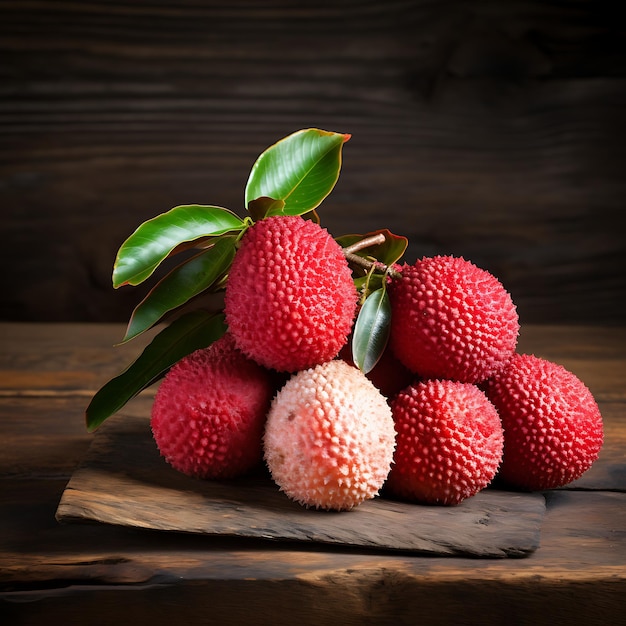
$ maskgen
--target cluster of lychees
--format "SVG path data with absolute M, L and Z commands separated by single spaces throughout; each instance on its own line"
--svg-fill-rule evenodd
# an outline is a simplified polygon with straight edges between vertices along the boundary
M 389 342 L 376 367 L 366 374 L 352 363 L 349 340 L 361 302 L 343 247 L 323 228 L 299 216 L 276 215 L 258 220 L 243 234 L 227 278 L 224 311 L 228 330 L 224 336 L 207 348 L 196 351 L 173 366 L 157 390 L 150 424 L 161 454 L 175 469 L 199 478 L 224 479 L 244 474 L 264 459 L 276 484 L 292 499 L 310 507 L 345 511 L 382 492 L 414 502 L 455 504 L 485 488 L 498 476 L 510 487 L 535 490 L 559 487 L 580 477 L 596 459 L 603 441 L 602 418 L 588 387 L 564 367 L 531 355 L 516 354 L 519 319 L 510 295 L 493 275 L 461 258 L 445 256 L 422 259 L 384 273 L 383 288 L 388 292 L 391 309 Z

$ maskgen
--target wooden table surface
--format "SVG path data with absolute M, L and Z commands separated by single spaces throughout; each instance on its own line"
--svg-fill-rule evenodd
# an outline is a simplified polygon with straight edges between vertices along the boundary
M 120 325 L 3 323 L 0 332 L 0 624 L 144 624 L 220 623 L 289 624 L 626 624 L 626 328 L 523 326 L 518 349 L 557 361 L 578 375 L 595 394 L 605 421 L 605 445 L 595 466 L 571 488 L 546 493 L 547 511 L 542 525 L 540 549 L 524 559 L 472 559 L 422 556 L 228 538 L 199 537 L 94 524 L 58 524 L 54 515 L 63 490 L 93 438 L 84 427 L 84 410 L 93 392 L 131 360 L 144 347 L 141 342 L 113 349 L 123 332 Z M 149 390 L 124 408 L 126 414 L 148 414 L 152 394 Z

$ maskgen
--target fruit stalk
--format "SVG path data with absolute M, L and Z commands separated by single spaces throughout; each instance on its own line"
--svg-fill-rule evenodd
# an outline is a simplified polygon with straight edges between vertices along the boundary
M 376 245 L 380 245 L 384 244 L 386 240 L 384 234 L 378 232 L 378 234 L 367 237 L 349 246 L 342 248 L 346 260 L 362 267 L 368 271 L 375 270 L 394 276 L 398 276 L 401 274 L 389 266 L 375 259 L 370 259 L 357 255 L 356 252 Z

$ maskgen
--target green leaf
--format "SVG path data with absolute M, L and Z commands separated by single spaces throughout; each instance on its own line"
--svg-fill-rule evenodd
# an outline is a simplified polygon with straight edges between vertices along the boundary
M 149 277 L 163 260 L 180 244 L 209 236 L 216 236 L 232 231 L 240 231 L 244 226 L 244 221 L 227 209 L 215 206 L 197 205 L 182 205 L 143 223 L 122 245 L 118 252 L 113 271 L 113 287 L 117 288 L 125 284 L 138 285 Z
M 353 361 L 366 374 L 373 369 L 383 353 L 389 337 L 391 316 L 391 307 L 389 297 L 386 289 L 382 288 L 371 293 L 361 308 L 354 327 L 352 343 Z
M 245 202 L 248 209 L 255 200 L 262 197 L 267 197 L 285 202 L 281 212 L 286 215 L 301 215 L 315 209 L 333 189 L 338 179 L 342 160 L 342 146 L 351 136 L 347 134 L 341 134 L 312 128 L 298 131 L 284 138 L 264 151 L 253 165 L 245 190 Z
M 93 397 L 86 411 L 86 420 L 87 428 L 91 433 L 108 418 L 119 410 L 130 400 L 143 390 L 161 378 L 171 366 L 184 357 L 197 349 L 206 347 L 224 334 L 226 327 L 223 314 L 212 314 L 206 311 L 196 310 L 178 318 L 156 336 L 135 361 L 122 373 L 105 384 Z
M 159 282 L 135 309 L 132 314 L 123 342 L 130 340 L 156 324 L 165 314 L 184 304 L 193 297 L 214 286 L 218 280 L 229 268 L 235 254 L 236 236 L 226 235 L 216 239 L 213 245 L 208 249 L 193 257 L 175 268 Z

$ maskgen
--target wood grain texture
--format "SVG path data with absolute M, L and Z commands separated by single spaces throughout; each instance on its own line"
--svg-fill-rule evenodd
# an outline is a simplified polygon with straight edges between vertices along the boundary
M 106 624 L 132 616 L 136 624 L 167 624 L 206 619 L 225 624 L 291 624 L 296 613 L 301 623 L 389 624 L 414 624 L 418 617 L 434 624 L 459 623 L 460 615 L 467 626 L 509 623 L 514 615 L 518 624 L 534 625 L 556 623 L 585 624 L 622 623 L 626 553 L 619 529 L 626 527 L 626 494 L 560 492 L 549 498 L 540 548 L 527 559 L 473 559 L 380 554 L 301 544 L 266 544 L 248 540 L 153 532 L 103 525 L 57 525 L 53 516 L 64 484 L 58 481 L 23 481 L 19 484 L 2 482 L 0 488 L 3 505 L 0 580 L 0 615 L 20 623 L 76 623 L 90 614 L 90 623 Z
M 310 542 L 342 546 L 406 551 L 418 554 L 458 555 L 484 557 L 526 556 L 538 547 L 544 500 L 540 494 L 526 494 L 492 490 L 483 492 L 455 507 L 419 506 L 378 497 L 348 512 L 338 513 L 307 509 L 287 498 L 262 469 L 248 477 L 229 481 L 203 481 L 191 479 L 171 469 L 159 455 L 150 430 L 148 417 L 121 416 L 110 419 L 97 433 L 85 460 L 72 476 L 59 504 L 57 518 L 60 522 L 91 521 L 142 528 L 203 534 L 260 538 L 278 541 Z
M 149 0 L 127 3 L 30 1 L 0 1 L 0 201 L 3 236 L 0 265 L 11 270 L 0 275 L 0 319 L 125 321 L 145 289 L 112 291 L 110 276 L 116 249 L 140 222 L 183 202 L 213 203 L 241 211 L 245 179 L 256 156 L 271 143 L 297 129 L 312 126 L 351 133 L 338 186 L 319 211 L 333 235 L 386 227 L 411 239 L 407 260 L 434 253 L 463 255 L 496 274 L 513 294 L 523 322 L 618 323 L 624 321 L 626 239 L 618 226 L 626 194 L 622 165 L 626 154 L 626 68 L 622 27 L 610 3 L 519 1 L 495 4 L 484 0 L 431 2 L 278 1 L 260 4 L 191 0 L 175 4 Z
M 90 393 L 118 373 L 138 356 L 159 328 L 154 329 L 124 345 L 118 345 L 124 334 L 124 326 L 120 324 L 44 324 L 15 322 L 0 324 L 0 373 L 0 395 L 31 394 L 38 392 L 65 392 Z M 626 391 L 622 383 L 626 378 L 626 327 L 618 327 L 522 324 L 517 350 L 553 360 L 568 368 L 585 382 L 598 400 L 626 400 Z
M 83 417 L 87 389 L 66 385 L 65 372 L 92 371 L 103 380 L 129 356 L 110 348 L 120 335 L 121 325 L 56 325 L 0 324 L 0 367 L 11 376 L 21 371 L 20 389 L 3 388 L 6 395 L 0 399 L 0 623 L 5 624 L 82 624 L 105 625 L 116 623 L 167 625 L 182 623 L 292 624 L 296 615 L 299 624 L 459 624 L 487 626 L 511 623 L 532 626 L 560 624 L 585 625 L 624 624 L 624 600 L 626 589 L 626 496 L 624 492 L 625 382 L 611 373 L 624 367 L 625 353 L 622 335 L 607 327 L 526 326 L 521 339 L 524 349 L 576 365 L 598 393 L 606 427 L 605 457 L 587 474 L 594 484 L 547 493 L 539 548 L 524 559 L 484 559 L 411 555 L 368 548 L 350 548 L 310 542 L 278 542 L 246 537 L 211 537 L 100 524 L 59 524 L 54 516 L 68 481 L 94 436 L 85 433 Z M 126 415 L 146 418 L 151 398 L 145 396 L 123 410 Z M 49 389 L 40 381 L 40 372 L 46 372 Z M 621 484 L 621 492 L 608 487 Z
M 119 344 L 124 335 L 124 326 L 120 324 L 91 324 L 77 325 L 56 323 L 51 326 L 31 323 L 0 324 L 0 396 L 57 394 L 90 396 L 109 379 L 118 374 L 137 358 L 161 327 L 149 331 L 126 344 Z

